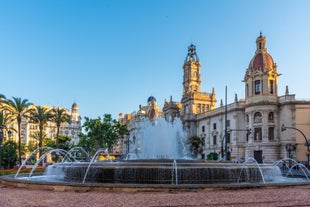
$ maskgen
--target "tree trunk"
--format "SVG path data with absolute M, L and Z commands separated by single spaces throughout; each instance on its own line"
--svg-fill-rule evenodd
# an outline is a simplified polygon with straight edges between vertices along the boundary
M 21 152 L 21 128 L 20 130 L 21 126 L 21 121 L 18 120 L 18 148 L 19 162 L 19 167 L 22 163 Z
M 60 148 L 59 147 L 59 128 L 61 127 L 57 126 L 56 139 L 56 149 Z

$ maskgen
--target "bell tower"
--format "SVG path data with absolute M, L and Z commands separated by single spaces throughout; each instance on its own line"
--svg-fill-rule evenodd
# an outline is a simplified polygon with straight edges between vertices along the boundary
M 200 92 L 200 86 L 201 82 L 200 77 L 200 69 L 201 67 L 199 59 L 196 53 L 196 46 L 192 44 L 188 47 L 188 53 L 183 66 L 184 75 L 183 78 L 183 95 L 194 92 Z
M 256 40 L 256 49 L 255 54 L 251 61 L 247 70 L 244 78 L 245 86 L 245 95 L 247 104 L 252 104 L 262 102 L 273 102 L 273 103 L 277 102 L 278 92 L 278 76 L 280 76 L 277 71 L 277 66 L 272 57 L 267 51 L 266 44 L 266 37 L 260 33 Z
M 271 157 L 275 159 L 278 155 L 280 143 L 279 126 L 276 120 L 279 120 L 280 112 L 279 113 L 278 92 L 278 78 L 280 75 L 277 71 L 277 66 L 272 57 L 267 50 L 266 43 L 267 41 L 265 35 L 264 37 L 260 31 L 260 35 L 256 39 L 256 50 L 254 56 L 251 60 L 244 76 L 245 90 L 245 106 L 246 128 L 252 129 L 254 131 L 247 137 L 246 149 L 245 153 L 247 157 L 253 157 L 257 160 L 261 160 L 265 157 Z
M 201 74 L 200 76 L 201 65 L 198 56 L 196 52 L 196 46 L 192 44 L 188 48 L 188 52 L 184 62 L 183 69 L 183 93 L 181 101 L 182 109 L 180 115 L 189 136 L 195 135 L 196 131 L 196 122 L 195 116 L 198 114 L 202 114 L 214 109 L 216 106 L 215 90 L 213 88 L 211 93 L 201 92 Z

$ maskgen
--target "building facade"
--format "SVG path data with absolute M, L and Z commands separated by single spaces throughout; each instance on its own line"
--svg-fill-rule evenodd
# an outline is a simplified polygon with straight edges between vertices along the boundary
M 81 122 L 81 118 L 79 114 L 78 105 L 74 102 L 70 110 L 66 108 L 61 108 L 63 109 L 70 115 L 71 119 L 71 123 L 62 123 L 60 128 L 59 135 L 61 135 L 68 136 L 72 138 L 71 140 L 72 144 L 77 144 L 79 140 L 78 134 L 82 132 Z M 39 124 L 30 122 L 28 118 L 23 117 L 22 119 L 21 126 L 21 142 L 26 144 L 27 146 L 30 141 L 35 141 L 34 137 L 35 133 L 39 131 Z M 50 138 L 55 139 L 56 135 L 56 123 L 49 121 L 45 127 L 44 128 L 44 134 L 45 132 L 47 138 Z M 7 139 L 12 140 L 17 142 L 18 140 L 18 134 L 10 129 L 9 133 L 7 132 L 6 131 L 5 139 Z M 13 125 L 11 128 L 17 129 L 17 123 L 13 123 Z M 43 106 L 46 108 L 51 109 L 54 107 L 48 106 Z
M 196 115 L 197 125 L 197 135 L 205 140 L 205 154 L 215 151 L 220 154 L 225 153 L 231 154 L 229 158 L 235 161 L 243 161 L 253 157 L 259 162 L 272 162 L 280 159 L 289 157 L 306 163 L 308 160 L 308 152 L 305 143 L 305 137 L 298 131 L 294 129 L 284 131 L 280 130 L 282 125 L 298 129 L 302 131 L 309 136 L 310 116 L 310 101 L 296 100 L 294 94 L 290 94 L 287 86 L 284 95 L 278 96 L 278 78 L 280 75 L 277 70 L 277 66 L 272 57 L 267 51 L 266 42 L 266 38 L 260 33 L 256 40 L 256 51 L 248 66 L 243 81 L 244 83 L 245 99 L 238 99 L 236 94 L 234 102 L 226 105 L 221 104 L 220 107 L 210 111 Z M 221 150 L 226 147 L 226 151 Z M 227 146 L 223 146 L 227 142 Z
M 201 78 L 200 74 L 201 66 L 194 44 L 188 47 L 188 52 L 183 67 L 183 94 L 180 102 L 173 101 L 171 96 L 169 101 L 165 101 L 162 110 L 157 113 L 168 120 L 177 117 L 181 118 L 188 137 L 197 136 L 203 140 L 204 146 L 203 154 L 206 155 L 212 152 L 217 152 L 222 158 L 226 158 L 233 161 L 245 161 L 251 158 L 255 158 L 259 162 L 272 162 L 284 158 L 292 158 L 309 165 L 309 154 L 308 147 L 304 145 L 307 137 L 310 137 L 310 101 L 304 100 L 296 100 L 294 94 L 290 94 L 287 86 L 284 94 L 279 96 L 278 85 L 279 75 L 277 66 L 272 57 L 268 52 L 266 47 L 267 39 L 260 33 L 256 40 L 256 49 L 243 78 L 245 97 L 239 100 L 236 93 L 234 103 L 224 104 L 222 100 L 219 107 L 216 106 L 217 101 L 214 88 L 211 93 L 201 92 Z M 129 115 L 121 116 L 120 120 L 129 127 L 130 131 L 134 129 L 135 123 L 141 115 L 147 116 L 146 109 L 142 113 L 141 106 L 139 112 Z M 282 126 L 286 126 L 287 130 L 283 131 Z M 127 137 L 129 141 L 132 137 Z

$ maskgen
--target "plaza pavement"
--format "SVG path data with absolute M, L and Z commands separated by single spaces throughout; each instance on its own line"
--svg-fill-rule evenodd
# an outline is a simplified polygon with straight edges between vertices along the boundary
M 88 207 L 158 207 L 160 206 L 165 207 L 169 206 L 174 207 L 194 207 L 213 206 L 217 207 L 222 206 L 259 206 L 263 207 L 304 206 L 310 206 L 310 185 L 291 186 L 281 187 L 271 187 L 244 189 L 224 190 L 215 189 L 213 190 L 182 191 L 162 192 L 96 192 L 92 191 L 88 192 L 62 192 L 43 190 L 32 190 L 20 188 L 8 187 L 0 184 L 0 207 Z

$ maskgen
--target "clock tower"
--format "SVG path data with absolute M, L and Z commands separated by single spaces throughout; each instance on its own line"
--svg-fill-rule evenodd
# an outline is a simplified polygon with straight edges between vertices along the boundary
M 196 52 L 196 46 L 192 44 L 188 47 L 188 53 L 185 59 L 183 67 L 183 93 L 181 101 L 182 107 L 181 114 L 181 118 L 184 124 L 189 136 L 196 134 L 196 115 L 208 112 L 208 111 L 213 110 L 216 106 L 216 102 L 215 92 L 213 88 L 212 93 L 201 92 L 201 77 L 200 73 L 201 65 L 198 56 Z

